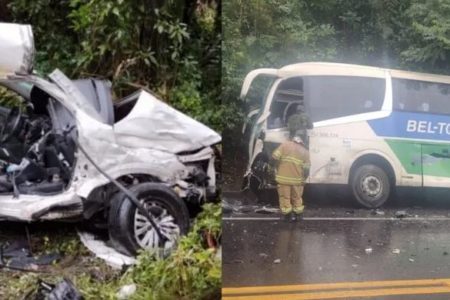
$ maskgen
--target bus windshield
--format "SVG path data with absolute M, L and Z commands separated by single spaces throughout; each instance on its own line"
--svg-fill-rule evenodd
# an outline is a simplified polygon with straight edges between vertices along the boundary
M 251 111 L 255 109 L 258 109 L 262 107 L 275 79 L 274 77 L 263 76 L 259 76 L 254 79 L 251 86 L 245 99 L 247 108 L 247 111 Z

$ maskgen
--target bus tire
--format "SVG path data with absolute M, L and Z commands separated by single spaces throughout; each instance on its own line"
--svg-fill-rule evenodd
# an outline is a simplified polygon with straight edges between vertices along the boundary
M 376 165 L 368 164 L 357 167 L 352 177 L 351 186 L 353 195 L 359 204 L 367 208 L 376 208 L 382 206 L 386 202 L 389 197 L 391 189 L 391 184 L 388 176 L 384 170 Z

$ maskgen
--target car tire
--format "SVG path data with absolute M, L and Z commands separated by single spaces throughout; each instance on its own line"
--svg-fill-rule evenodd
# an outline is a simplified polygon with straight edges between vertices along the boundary
M 391 184 L 388 176 L 382 168 L 372 164 L 360 166 L 356 169 L 352 177 L 351 186 L 353 195 L 359 204 L 367 208 L 376 208 L 381 206 L 389 199 L 391 188 Z
M 152 230 L 151 225 L 142 214 L 140 214 L 135 205 L 128 199 L 124 193 L 120 192 L 115 195 L 112 199 L 109 212 L 108 225 L 110 239 L 114 248 L 123 254 L 133 256 L 143 249 L 154 251 L 161 250 L 158 246 L 158 238 L 155 230 Z M 163 233 L 168 239 L 163 248 L 164 255 L 173 250 L 178 240 L 179 236 L 187 234 L 189 227 L 189 213 L 185 203 L 173 190 L 159 183 L 141 183 L 131 187 L 130 190 L 152 214 Z

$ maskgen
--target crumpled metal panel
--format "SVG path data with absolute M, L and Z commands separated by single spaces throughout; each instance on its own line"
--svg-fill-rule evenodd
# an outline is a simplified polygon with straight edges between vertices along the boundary
M 221 141 L 221 137 L 213 130 L 201 123 L 176 110 L 163 102 L 159 100 L 148 92 L 142 91 L 135 105 L 129 114 L 123 119 L 114 125 L 114 130 L 116 134 L 118 143 L 130 147 L 137 147 L 152 148 L 173 153 L 196 150 L 213 145 Z
M 31 25 L 23 25 L 8 23 L 0 23 L 0 77 L 4 78 L 9 75 L 20 74 L 27 74 L 32 73 L 35 50 Z
M 77 118 L 78 136 L 78 141 L 86 150 L 95 162 L 107 173 L 114 178 L 129 174 L 146 174 L 154 176 L 165 182 L 174 182 L 188 175 L 188 171 L 175 154 L 157 149 L 151 148 L 146 148 L 142 145 L 138 144 L 133 147 L 124 146 L 119 144 L 113 130 L 113 127 L 93 119 L 79 109 L 76 113 Z M 92 190 L 96 187 L 103 184 L 108 183 L 108 180 L 93 167 L 87 160 L 79 151 L 73 183 L 76 188 L 77 194 L 82 197 L 87 197 Z
M 76 205 L 82 203 L 81 198 L 76 195 L 73 188 L 71 188 L 61 194 L 53 195 L 24 195 L 22 194 L 17 198 L 12 197 L 12 195 L 0 195 L 0 218 L 14 220 L 33 221 L 33 215 L 54 206 L 58 206 L 60 207 Z M 54 214 L 52 219 L 56 219 L 63 218 L 65 214 Z
M 65 93 L 67 100 L 71 101 L 71 104 L 76 106 L 79 110 L 80 109 L 96 120 L 102 120 L 101 116 L 98 113 L 93 105 L 78 88 L 74 82 L 69 79 L 63 72 L 56 68 L 49 76 L 50 79 Z

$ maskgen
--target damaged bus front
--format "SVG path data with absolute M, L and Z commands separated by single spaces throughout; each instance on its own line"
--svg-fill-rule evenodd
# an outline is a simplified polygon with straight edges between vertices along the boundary
M 134 255 L 139 249 L 172 248 L 180 235 L 185 234 L 189 228 L 190 218 L 194 217 L 202 203 L 215 196 L 216 190 L 215 157 L 214 145 L 220 142 L 221 138 L 216 132 L 167 105 L 146 91 L 140 91 L 114 104 L 111 98 L 111 87 L 108 82 L 96 79 L 70 80 L 59 70 L 54 71 L 47 80 L 32 74 L 33 41 L 30 26 L 0 23 L 0 87 L 11 100 L 7 107 L 0 108 L 1 129 L 0 134 L 0 218 L 21 221 L 83 219 L 107 224 L 112 243 L 122 253 Z M 139 201 L 138 206 L 124 193 L 121 187 L 127 189 Z

